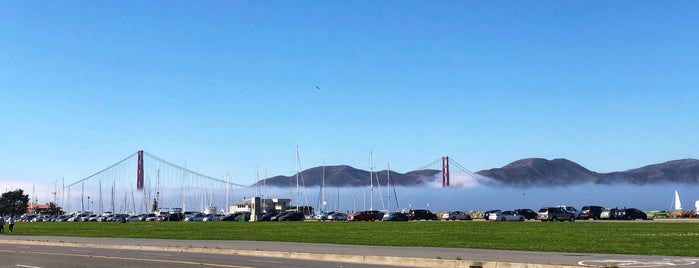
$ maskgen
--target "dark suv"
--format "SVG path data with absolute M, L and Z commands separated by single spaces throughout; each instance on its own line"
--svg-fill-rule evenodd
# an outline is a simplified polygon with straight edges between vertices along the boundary
M 560 207 L 545 207 L 540 209 L 536 218 L 542 221 L 566 221 L 575 222 L 575 214 L 568 212 L 564 209 Z
M 438 220 L 437 215 L 428 210 L 422 209 L 418 209 L 414 210 L 410 210 L 409 212 L 410 220 Z
M 533 219 L 531 220 L 537 219 L 538 213 L 530 209 L 516 209 L 513 211 L 517 214 L 523 215 L 524 216 L 526 220 L 528 220 Z
M 604 209 L 603 207 L 599 206 L 590 205 L 588 206 L 583 206 L 581 209 L 578 219 L 588 220 L 587 219 L 599 220 L 601 214 Z
M 627 208 L 618 211 L 618 219 L 623 220 L 634 220 L 638 219 L 647 220 L 647 214 L 644 212 L 638 209 L 632 208 Z

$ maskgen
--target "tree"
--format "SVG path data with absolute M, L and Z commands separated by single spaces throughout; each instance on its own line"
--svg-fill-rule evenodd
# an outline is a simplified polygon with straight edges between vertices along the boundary
M 51 202 L 47 205 L 49 205 L 49 207 L 47 211 L 45 212 L 49 215 L 62 215 L 63 213 L 62 209 L 55 204 L 57 203 Z
M 29 196 L 24 194 L 24 192 L 21 188 L 16 190 L 3 193 L 0 197 L 0 215 L 8 215 L 14 216 L 23 214 L 27 212 L 27 206 L 29 202 Z

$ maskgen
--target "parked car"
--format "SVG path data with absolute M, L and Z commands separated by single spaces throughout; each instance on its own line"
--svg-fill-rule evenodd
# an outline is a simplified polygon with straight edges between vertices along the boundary
M 576 219 L 577 218 L 578 218 L 580 213 L 575 207 L 571 206 L 560 205 L 556 207 L 562 208 L 566 211 L 574 215 Z
M 330 214 L 327 216 L 327 220 L 332 221 L 347 221 L 348 219 L 348 218 L 347 214 L 339 212 L 335 212 L 335 213 Z
M 408 221 L 410 220 L 409 216 L 401 212 L 390 212 L 383 217 L 382 221 Z
M 268 212 L 263 214 L 260 221 L 271 221 L 272 217 L 273 217 L 279 214 L 279 212 L 273 211 L 272 212 Z
M 191 215 L 186 218 L 185 217 L 185 221 L 203 221 L 203 220 L 206 216 L 202 213 L 195 213 L 193 214 L 189 214 Z
M 575 214 L 571 213 L 560 207 L 544 207 L 539 210 L 537 217 L 538 220 L 545 221 L 566 221 L 575 222 Z
M 492 213 L 497 213 L 502 211 L 500 210 L 487 210 L 489 211 L 485 211 L 483 215 L 484 219 L 487 220 L 489 219 L 489 215 Z
M 379 211 L 375 210 L 369 210 L 365 211 L 360 211 L 353 213 L 348 216 L 348 220 L 351 221 L 370 221 L 381 220 L 383 217 L 383 213 Z
M 442 214 L 442 219 L 445 220 L 472 220 L 471 216 L 467 213 L 462 211 L 453 211 L 446 213 Z
M 531 209 L 516 209 L 513 211 L 517 214 L 524 216 L 525 220 L 533 220 L 537 219 L 537 215 L 539 214 Z
M 329 212 L 328 212 L 314 216 L 314 219 L 322 221 L 328 220 L 328 216 L 332 215 L 332 214 L 336 213 L 335 211 L 331 211 Z
M 233 213 L 235 214 L 229 214 L 221 218 L 221 221 L 236 221 L 239 214 L 237 214 Z
M 279 221 L 279 219 L 287 214 L 294 212 L 295 211 L 283 211 L 285 212 L 281 212 L 273 216 L 271 216 L 270 221 Z
M 582 207 L 579 216 L 578 214 L 578 219 L 586 220 L 591 219 L 595 220 L 599 220 L 602 212 L 604 209 L 602 206 L 588 205 Z
M 141 220 L 140 219 L 138 215 L 133 215 L 128 217 L 127 216 L 126 221 L 132 222 L 136 222 Z
M 82 213 L 84 214 L 80 214 L 79 219 L 75 221 L 85 222 L 89 221 L 89 220 L 91 216 L 91 214 L 87 213 Z
M 628 208 L 624 209 L 618 210 L 617 217 L 620 220 L 634 220 L 638 219 L 647 220 L 648 218 L 646 213 L 638 209 L 634 208 Z
M 410 220 L 438 220 L 437 215 L 428 210 L 424 209 L 417 209 L 413 210 L 410 210 L 409 213 Z
M 503 212 L 494 213 L 490 213 L 489 216 L 489 220 L 494 221 L 524 221 L 525 219 L 524 215 L 522 215 L 518 214 L 513 211 L 501 211 Z
M 202 221 L 221 221 L 221 215 L 213 214 L 208 214 L 210 215 L 206 215 Z
M 303 221 L 305 220 L 305 216 L 304 213 L 295 211 L 293 212 L 287 213 L 280 217 L 279 218 L 278 220 L 281 221 Z
M 618 218 L 617 214 L 618 210 L 617 208 L 605 208 L 600 214 L 600 219 L 603 220 L 614 220 L 618 219 Z

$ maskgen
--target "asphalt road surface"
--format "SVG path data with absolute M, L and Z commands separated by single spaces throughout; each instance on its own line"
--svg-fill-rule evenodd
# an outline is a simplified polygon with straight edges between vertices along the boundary
M 272 267 L 301 267 L 316 268 L 345 267 L 349 268 L 354 267 L 360 268 L 369 267 L 388 267 L 379 265 L 355 264 L 336 262 L 331 262 L 294 259 L 274 258 L 254 256 L 199 253 L 134 250 L 76 247 L 29 245 L 0 244 L 0 267 L 26 268 L 61 267 L 169 267 L 173 268 L 182 267 L 217 267 L 240 268 L 257 267 L 261 268 Z
M 514 267 L 509 264 L 519 264 L 515 267 L 548 267 L 571 266 L 605 267 L 662 267 L 699 268 L 699 257 L 653 256 L 635 255 L 518 251 L 457 248 L 397 247 L 301 243 L 240 241 L 184 240 L 120 238 L 104 238 L 0 235 L 0 267 L 161 267 L 165 266 L 172 267 L 212 266 L 219 267 L 379 267 L 383 265 L 422 267 Z

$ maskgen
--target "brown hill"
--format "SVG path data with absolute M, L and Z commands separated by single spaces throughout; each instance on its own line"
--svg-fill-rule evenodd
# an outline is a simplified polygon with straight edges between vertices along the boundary
M 366 186 L 370 185 L 370 175 L 369 171 L 360 170 L 346 165 L 338 166 L 325 166 L 325 185 L 329 187 L 353 187 Z M 409 172 L 404 174 L 391 171 L 390 176 L 393 185 L 406 186 L 412 186 L 421 185 L 430 181 L 432 177 L 442 172 L 435 170 L 419 170 Z M 299 184 L 306 186 L 320 186 L 323 180 L 323 167 L 314 167 L 303 171 L 299 173 Z M 296 185 L 296 174 L 289 176 L 276 176 L 257 182 L 260 184 L 265 184 L 269 186 L 287 187 Z M 374 172 L 373 178 L 375 184 L 387 185 L 387 170 L 382 171 Z
M 502 167 L 476 172 L 476 174 L 491 178 L 494 182 L 502 185 L 522 187 L 539 186 L 561 186 L 588 183 L 618 183 L 641 184 L 676 183 L 699 183 L 699 160 L 689 159 L 675 160 L 620 172 L 598 173 L 590 170 L 572 161 L 565 159 L 556 159 L 550 160 L 539 158 L 529 158 L 516 161 Z M 369 172 L 345 165 L 325 167 L 325 184 L 329 187 L 359 187 L 370 186 L 370 176 Z M 408 172 L 403 174 L 391 171 L 390 176 L 394 185 L 403 186 L 420 186 L 440 179 L 441 171 L 428 169 Z M 299 175 L 299 184 L 306 186 L 319 186 L 322 180 L 323 172 L 323 167 L 315 167 L 302 171 Z M 296 175 L 290 176 L 278 176 L 259 181 L 260 184 L 265 183 L 269 186 L 287 187 L 296 185 Z M 386 186 L 387 176 L 387 170 L 374 173 L 374 182 Z
M 477 174 L 492 178 L 501 183 L 516 186 L 546 186 L 565 185 L 592 182 L 596 182 L 601 178 L 601 174 L 589 170 L 574 162 L 564 159 L 559 159 L 549 160 L 538 158 L 528 158 L 513 162 L 501 168 L 479 171 Z

